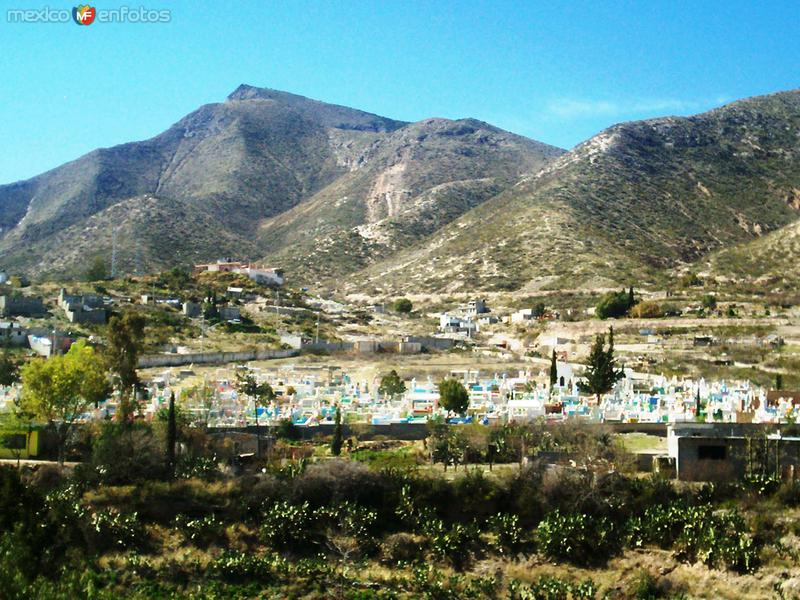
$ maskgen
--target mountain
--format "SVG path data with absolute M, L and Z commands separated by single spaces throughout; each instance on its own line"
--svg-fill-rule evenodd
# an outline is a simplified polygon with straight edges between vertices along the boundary
M 263 224 L 259 236 L 272 261 L 312 282 L 349 273 L 416 243 L 514 183 L 524 174 L 540 169 L 563 151 L 504 131 L 477 120 L 428 119 L 399 129 L 375 142 L 358 157 L 352 170 L 318 192 L 309 199 Z
M 0 266 L 37 276 L 79 274 L 95 256 L 109 256 L 114 245 L 119 271 L 152 270 L 230 255 L 251 260 L 278 260 L 292 268 L 305 264 L 304 256 L 332 244 L 343 257 L 328 274 L 351 272 L 391 249 L 403 248 L 503 190 L 525 172 L 539 168 L 563 151 L 472 120 L 452 121 L 437 119 L 410 124 L 284 92 L 241 85 L 222 103 L 204 105 L 153 139 L 98 150 L 30 180 L 0 186 Z M 349 261 L 348 252 L 361 253 L 358 261 Z
M 758 238 L 711 254 L 704 262 L 704 266 L 701 270 L 704 276 L 710 276 L 716 279 L 759 286 L 767 284 L 773 289 L 789 289 L 796 290 L 800 282 L 800 221 L 796 221 L 784 227 Z
M 382 294 L 596 287 L 656 282 L 687 265 L 731 278 L 745 259 L 754 279 L 781 268 L 769 255 L 780 252 L 790 270 L 800 215 L 800 91 L 791 91 L 742 100 L 690 118 L 667 117 L 615 125 L 567 152 L 471 119 L 428 119 L 411 124 L 282 92 L 242 85 L 223 102 L 201 107 L 153 139 L 98 150 L 30 180 L 0 186 L 0 267 L 40 277 L 81 274 L 93 258 L 115 256 L 119 272 L 151 270 L 231 256 L 284 267 L 293 283 L 317 285 L 341 291 Z
M 697 116 L 685 118 L 669 117 L 614 125 L 434 233 L 421 244 L 371 266 L 340 288 L 380 293 L 501 289 L 569 288 L 654 281 L 668 269 L 696 261 L 718 249 L 757 239 L 797 221 L 800 216 L 800 92 L 792 91 L 739 101 Z

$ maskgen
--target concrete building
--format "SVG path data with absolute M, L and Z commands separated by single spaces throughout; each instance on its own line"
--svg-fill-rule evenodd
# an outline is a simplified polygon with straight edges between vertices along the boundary
M 223 258 L 213 263 L 201 264 L 195 265 L 195 270 L 201 272 L 205 271 L 210 272 L 229 272 L 241 274 L 246 276 L 257 283 L 269 285 L 283 285 L 284 281 L 284 270 L 275 268 L 263 268 L 254 266 L 250 263 L 235 261 L 229 258 Z
M 19 294 L 9 294 L 0 296 L 0 315 L 7 317 L 12 316 L 40 317 L 45 315 L 46 311 L 41 297 L 30 297 Z
M 182 311 L 184 315 L 190 318 L 194 318 L 199 317 L 202 313 L 202 308 L 200 304 L 196 302 L 187 301 L 183 303 L 182 307 Z
M 479 314 L 483 314 L 489 312 L 485 299 L 476 299 L 468 302 L 465 312 L 467 316 L 474 316 Z
M 800 437 L 784 437 L 774 428 L 742 423 L 721 424 L 715 423 L 687 423 L 670 426 L 668 432 L 668 454 L 675 461 L 677 478 L 687 481 L 710 481 L 714 482 L 735 481 L 750 473 L 776 474 L 783 477 L 792 476 L 800 471 Z
M 455 341 L 451 338 L 447 338 L 431 336 L 406 336 L 401 339 L 405 343 L 419 343 L 422 350 L 423 349 L 427 351 L 438 350 L 444 351 L 449 350 L 455 345 Z
M 81 324 L 105 324 L 107 319 L 107 314 L 104 308 L 90 308 L 83 306 L 75 306 L 71 309 L 65 309 L 65 314 L 69 322 Z
M 227 305 L 229 306 L 223 306 L 219 308 L 219 315 L 221 320 L 228 321 L 241 320 L 241 313 L 239 307 L 233 306 Z
M 107 317 L 106 311 L 104 307 L 104 299 L 100 296 L 92 294 L 80 295 L 74 295 L 68 294 L 64 288 L 61 288 L 58 299 L 58 304 L 65 312 L 66 317 L 70 322 L 82 324 L 105 324 Z
M 19 323 L 11 321 L 7 321 L 5 322 L 0 322 L 0 345 L 3 345 L 7 343 L 11 346 L 27 346 L 27 331 L 21 327 Z
M 464 333 L 470 336 L 477 331 L 477 323 L 468 318 L 464 318 L 450 314 L 446 313 L 440 315 L 439 331 L 443 333 Z
M 311 344 L 313 340 L 301 334 L 285 333 L 280 334 L 280 340 L 281 344 L 293 349 L 301 349 Z
M 510 319 L 511 323 L 519 323 L 535 319 L 533 309 L 528 308 L 526 309 L 522 309 L 514 313 L 512 313 Z

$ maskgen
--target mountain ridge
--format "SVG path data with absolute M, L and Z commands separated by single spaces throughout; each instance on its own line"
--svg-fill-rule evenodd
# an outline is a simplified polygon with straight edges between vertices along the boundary
M 659 280 L 666 273 L 785 228 L 800 218 L 800 90 L 742 99 L 690 117 L 662 117 L 616 124 L 566 151 L 503 130 L 477 119 L 430 119 L 409 123 L 276 90 L 241 84 L 222 102 L 203 105 L 151 139 L 96 150 L 30 179 L 0 186 L 0 266 L 38 276 L 77 275 L 93 257 L 109 255 L 111 240 L 117 239 L 120 272 L 136 272 L 212 260 L 223 253 L 283 266 L 295 282 L 351 292 L 359 287 L 388 295 L 412 291 L 521 290 L 547 286 L 576 287 L 600 280 L 625 283 Z
M 264 224 L 308 200 L 342 178 L 369 172 L 384 183 L 365 179 L 349 191 L 366 194 L 377 185 L 391 188 L 392 174 L 372 171 L 371 162 L 426 146 L 424 140 L 406 139 L 417 130 L 413 124 L 292 94 L 242 84 L 222 102 L 202 105 L 153 138 L 96 150 L 28 180 L 0 186 L 0 256 L 3 266 L 35 275 L 52 274 L 74 275 L 93 257 L 109 254 L 108 237 L 92 234 L 101 220 L 110 229 L 125 226 L 125 215 L 109 209 L 135 198 L 151 198 L 138 218 L 151 213 L 169 222 L 182 217 L 184 207 L 195 207 L 202 222 L 218 231 L 223 238 L 249 240 L 242 244 L 242 258 L 255 261 L 265 256 L 270 244 L 259 232 Z M 447 172 L 460 167 L 463 162 L 489 178 L 495 177 L 482 162 L 502 172 L 498 180 L 508 181 L 508 167 L 490 156 L 492 152 L 474 151 L 468 145 L 484 143 L 480 138 L 463 143 L 455 138 L 479 129 L 515 146 L 514 164 L 530 164 L 524 154 L 536 154 L 534 165 L 561 151 L 473 120 L 453 121 L 433 119 L 418 127 L 434 128 L 434 123 L 453 135 L 441 142 L 439 151 L 429 154 L 414 183 L 415 194 L 453 181 Z M 150 257 L 143 268 L 149 271 L 193 259 L 213 260 L 219 251 L 204 235 L 175 240 L 172 253 L 160 245 L 157 252 L 144 252 Z M 80 249 L 81 259 L 73 252 L 54 254 L 54 242 L 68 229 L 72 234 L 71 244 Z M 468 190 L 462 208 L 454 207 L 452 217 L 490 196 L 483 190 Z M 349 223 L 353 228 L 366 224 L 367 214 Z M 449 146 L 461 148 L 460 160 L 454 160 Z M 129 272 L 135 265 L 124 260 L 119 267 Z M 369 210 L 385 210 L 378 201 Z M 121 255 L 134 254 L 123 246 Z

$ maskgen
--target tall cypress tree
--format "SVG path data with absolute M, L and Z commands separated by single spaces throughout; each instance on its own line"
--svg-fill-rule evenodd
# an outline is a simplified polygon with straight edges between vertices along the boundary
M 335 415 L 335 425 L 333 437 L 331 444 L 331 453 L 335 456 L 340 456 L 343 443 L 343 435 L 341 419 L 341 412 L 339 407 L 337 405 Z
M 177 436 L 177 430 L 175 406 L 175 396 L 173 391 L 170 396 L 168 414 L 167 437 L 167 464 L 170 477 L 174 477 L 175 467 L 175 451 Z
M 557 361 L 556 352 L 554 348 L 552 352 L 550 368 L 549 376 L 551 389 L 557 384 L 558 378 Z
M 624 376 L 623 370 L 617 369 L 613 353 L 613 328 L 610 328 L 608 349 L 605 348 L 605 337 L 602 333 L 597 336 L 590 352 L 588 364 L 584 376 L 585 380 L 579 384 L 579 389 L 585 393 L 594 394 L 599 404 L 602 394 L 609 392 L 617 381 Z
M 144 316 L 132 311 L 127 311 L 121 316 L 112 316 L 108 323 L 106 341 L 106 355 L 110 369 L 114 377 L 115 387 L 120 391 L 120 404 L 117 417 L 123 424 L 128 424 L 132 421 L 137 402 L 136 397 L 140 382 L 137 372 L 138 360 L 143 349 L 146 320 Z
M 698 385 L 695 400 L 695 420 L 699 420 L 699 418 L 701 407 L 701 403 L 700 390 Z

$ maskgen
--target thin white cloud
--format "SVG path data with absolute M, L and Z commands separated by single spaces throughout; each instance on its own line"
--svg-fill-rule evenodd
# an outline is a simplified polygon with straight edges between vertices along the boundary
M 546 107 L 547 112 L 553 116 L 563 119 L 579 119 L 597 117 L 617 117 L 646 114 L 655 116 L 671 113 L 681 113 L 705 110 L 711 107 L 724 103 L 727 99 L 721 95 L 709 100 L 687 100 L 672 98 L 627 100 L 623 101 L 613 100 L 600 100 L 569 98 L 554 99 L 549 102 Z

